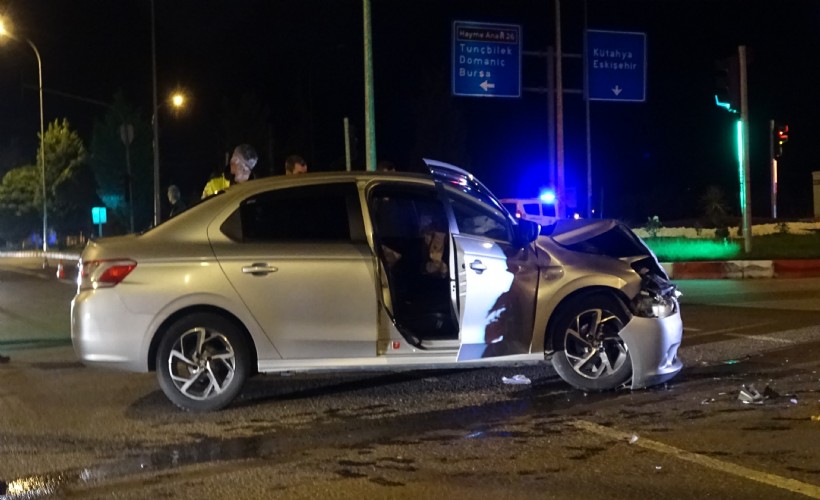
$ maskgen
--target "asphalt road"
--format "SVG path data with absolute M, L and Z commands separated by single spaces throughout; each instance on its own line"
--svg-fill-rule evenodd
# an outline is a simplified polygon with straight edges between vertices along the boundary
M 820 356 L 820 280 L 680 281 L 686 330 L 681 354 L 687 367 L 671 383 L 648 390 L 585 393 L 568 388 L 547 365 L 424 372 L 323 374 L 256 377 L 236 404 L 218 413 L 194 415 L 177 411 L 159 391 L 153 374 L 128 374 L 81 367 L 69 344 L 68 304 L 74 288 L 33 264 L 0 260 L 0 352 L 11 359 L 0 365 L 0 492 L 6 489 L 6 498 L 213 498 L 444 498 L 448 497 L 517 498 L 820 498 L 820 420 Z M 745 404 L 738 399 L 742 389 L 759 391 L 762 402 Z M 533 382 L 528 385 L 504 385 L 501 378 L 521 373 Z

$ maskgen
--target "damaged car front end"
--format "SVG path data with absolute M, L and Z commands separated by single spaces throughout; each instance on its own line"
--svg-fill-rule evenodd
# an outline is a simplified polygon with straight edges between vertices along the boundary
M 538 242 L 538 247 L 549 256 L 551 269 L 561 268 L 560 279 L 546 282 L 544 292 L 554 296 L 549 324 L 544 339 L 545 352 L 562 378 L 583 390 L 604 390 L 626 385 L 635 389 L 663 383 L 676 375 L 683 366 L 677 355 L 683 331 L 678 300 L 679 293 L 649 248 L 626 225 L 614 220 L 565 220 L 544 228 Z M 607 279 L 590 280 L 591 272 Z

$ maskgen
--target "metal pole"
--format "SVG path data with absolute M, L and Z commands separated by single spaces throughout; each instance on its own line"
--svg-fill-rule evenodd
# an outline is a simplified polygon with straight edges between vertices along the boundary
M 351 157 L 350 142 L 349 125 L 349 121 L 348 117 L 344 117 L 343 122 L 344 133 L 345 149 L 345 159 L 346 171 L 351 172 Z
M 584 0 L 584 24 L 583 47 L 583 54 L 582 59 L 583 63 L 583 81 L 585 109 L 586 135 L 586 150 L 587 172 L 587 219 L 592 217 L 593 184 L 592 181 L 592 163 L 591 130 L 590 103 L 588 93 L 588 83 L 587 44 L 587 1 Z
M 155 16 L 154 1 L 151 0 L 151 42 L 152 64 L 152 74 L 153 110 L 152 118 L 153 138 L 153 220 L 154 227 L 160 223 L 160 208 L 159 185 L 160 181 L 159 170 L 159 163 L 158 122 L 157 115 L 158 109 L 157 86 L 156 56 L 155 25 Z
M 771 178 L 771 211 L 773 219 L 777 219 L 777 161 L 774 152 L 774 144 L 775 122 L 774 120 L 769 120 L 769 154 Z
M 560 218 L 566 218 L 566 204 L 564 170 L 563 117 L 562 51 L 561 36 L 561 27 L 560 0 L 555 0 L 555 40 L 556 62 L 556 178 L 556 190 L 557 206 L 556 215 Z
M 135 232 L 134 216 L 134 211 L 133 207 L 134 203 L 133 194 L 133 182 L 130 158 L 130 141 L 125 145 L 126 153 L 126 162 L 128 181 L 129 210 L 130 226 L 130 232 L 133 233 Z
M 370 0 L 363 0 L 364 36 L 365 87 L 365 113 L 366 157 L 366 171 L 375 171 L 377 162 L 375 128 L 374 92 L 373 85 L 371 29 L 371 15 Z
M 34 43 L 30 40 L 26 38 L 26 42 L 31 46 L 35 53 L 38 65 L 39 91 L 40 129 L 40 162 L 43 194 L 42 207 L 43 211 L 42 224 L 42 234 L 43 266 L 48 267 L 46 254 L 47 250 L 47 201 L 46 178 L 45 160 L 44 139 L 44 125 L 43 92 L 42 65 L 40 53 Z
M 751 209 L 750 168 L 748 126 L 748 100 L 746 46 L 741 44 L 738 48 L 741 109 L 742 150 L 743 187 L 743 191 L 741 194 L 741 205 L 743 209 L 743 231 L 745 247 L 745 252 L 748 253 L 752 251 L 751 230 Z
M 548 122 L 548 149 L 549 185 L 556 190 L 556 145 L 555 120 L 556 116 L 555 109 L 555 52 L 554 48 L 550 46 L 547 51 L 547 66 Z

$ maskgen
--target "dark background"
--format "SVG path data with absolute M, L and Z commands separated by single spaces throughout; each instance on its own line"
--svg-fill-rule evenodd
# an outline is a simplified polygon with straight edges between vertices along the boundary
M 638 223 L 655 214 L 665 221 L 698 217 L 700 198 L 708 185 L 720 186 L 735 214 L 738 210 L 733 117 L 714 105 L 715 60 L 736 53 L 738 44 L 748 45 L 753 216 L 769 217 L 768 120 L 790 124 L 790 135 L 780 167 L 780 217 L 812 217 L 811 170 L 820 170 L 816 94 L 820 89 L 820 1 L 739 1 L 587 0 L 588 26 L 592 29 L 646 32 L 648 46 L 646 103 L 591 102 L 594 205 L 606 215 Z M 224 164 L 226 151 L 239 142 L 251 142 L 262 154 L 258 174 L 281 174 L 285 156 L 296 152 L 306 158 L 312 171 L 343 169 L 343 118 L 348 116 L 360 139 L 354 166 L 364 168 L 362 3 L 358 0 L 239 0 L 233 1 L 155 0 L 158 85 L 160 97 L 181 86 L 191 94 L 190 108 L 180 117 L 159 110 L 162 186 L 177 182 L 188 199 L 197 198 L 212 169 Z M 527 92 L 519 99 L 486 99 L 450 96 L 451 29 L 453 20 L 521 24 L 524 50 L 543 50 L 554 43 L 554 3 L 540 0 L 470 1 L 372 0 L 377 156 L 407 167 L 420 155 L 452 162 L 471 170 L 501 197 L 533 197 L 548 181 L 546 96 Z M 118 89 L 150 119 L 151 101 L 151 21 L 149 0 L 0 0 L 0 13 L 14 21 L 14 30 L 36 42 L 43 59 L 44 88 L 110 103 Z M 36 61 L 29 46 L 6 42 L 0 44 L 0 148 L 18 145 L 25 162 L 34 162 L 39 126 Z M 565 96 L 566 184 L 577 189 L 578 211 L 586 213 L 586 145 L 583 101 L 577 94 Z M 67 117 L 89 147 L 94 123 L 105 115 L 105 107 L 46 92 L 45 120 Z M 579 53 L 582 46 L 583 2 L 566 0 L 561 3 L 564 52 Z M 251 138 L 237 137 L 240 127 L 231 127 L 225 108 L 244 104 L 264 112 L 266 128 Z M 523 86 L 546 85 L 544 59 L 523 57 Z M 582 67 L 576 60 L 564 64 L 565 87 L 580 88 Z

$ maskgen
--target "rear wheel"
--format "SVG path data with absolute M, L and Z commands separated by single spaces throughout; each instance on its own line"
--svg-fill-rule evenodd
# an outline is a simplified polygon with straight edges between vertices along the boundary
M 632 374 L 631 359 L 625 343 L 619 334 L 629 319 L 620 301 L 611 295 L 598 293 L 574 299 L 565 307 L 552 332 L 553 347 L 555 351 L 552 358 L 552 364 L 563 380 L 579 389 L 593 391 L 613 389 L 625 383 Z
M 250 372 L 251 359 L 245 338 L 240 329 L 230 320 L 212 313 L 197 313 L 179 319 L 169 328 L 158 347 L 156 364 L 159 384 L 165 394 L 174 404 L 187 411 L 204 412 L 218 410 L 228 405 L 240 392 Z

